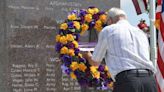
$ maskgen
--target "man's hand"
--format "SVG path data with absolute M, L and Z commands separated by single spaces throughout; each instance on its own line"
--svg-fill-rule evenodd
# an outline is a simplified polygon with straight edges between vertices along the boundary
M 86 51 L 88 52 L 82 52 L 83 57 L 88 60 L 88 59 L 92 57 L 92 55 L 90 51 Z

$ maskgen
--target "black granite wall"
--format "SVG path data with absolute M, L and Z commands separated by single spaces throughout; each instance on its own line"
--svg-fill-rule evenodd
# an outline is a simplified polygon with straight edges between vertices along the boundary
M 54 38 L 57 32 L 58 26 L 66 17 L 68 12 L 74 9 L 81 9 L 86 8 L 89 6 L 95 6 L 100 9 L 105 11 L 112 7 L 120 7 L 120 0 L 0 0 L 0 92 L 96 92 L 96 90 L 90 89 L 81 88 L 76 81 L 72 80 L 61 72 L 59 59 L 57 58 L 57 54 L 54 49 L 55 42 Z M 86 42 L 89 39 L 85 39 Z

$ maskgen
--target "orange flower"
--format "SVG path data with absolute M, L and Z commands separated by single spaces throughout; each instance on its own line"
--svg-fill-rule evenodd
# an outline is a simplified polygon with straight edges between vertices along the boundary
M 88 68 L 83 64 L 85 63 L 80 63 L 79 65 L 79 69 L 84 72 L 86 72 L 84 71 Z
M 68 52 L 68 48 L 64 46 L 64 47 L 61 48 L 60 53 L 61 54 L 67 54 Z
M 71 71 L 70 75 L 72 79 L 76 79 L 76 75 L 72 72 Z
M 65 44 L 67 44 L 67 40 L 66 36 L 61 36 L 60 39 L 60 43 Z
M 100 15 L 100 20 L 104 23 L 106 23 L 107 19 L 107 17 L 104 13 L 103 15 Z
M 70 68 L 74 71 L 79 68 L 79 67 L 77 62 L 72 62 L 70 66 Z
M 66 37 L 68 41 L 73 41 L 74 39 L 74 38 L 72 34 L 67 34 Z
M 86 14 L 84 18 L 86 19 L 84 20 L 88 22 L 88 23 L 92 21 L 92 15 L 90 14 Z
M 99 26 L 103 25 L 102 24 L 101 20 L 97 20 L 95 24 L 95 25 Z
M 71 56 L 75 56 L 74 50 L 73 49 L 69 49 L 68 54 Z
M 82 29 L 83 33 L 84 32 L 88 30 L 88 28 L 89 28 L 87 24 L 82 24 L 81 28 L 82 26 Z
M 102 28 L 100 25 L 100 27 L 98 26 L 93 27 L 99 32 L 103 29 Z
M 102 24 L 101 20 L 97 20 L 94 27 L 97 31 L 101 31 L 102 29 Z

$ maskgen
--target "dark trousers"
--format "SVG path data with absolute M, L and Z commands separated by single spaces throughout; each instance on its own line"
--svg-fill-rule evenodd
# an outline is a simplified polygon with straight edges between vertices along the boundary
M 157 86 L 155 78 L 152 72 L 147 70 L 139 71 L 141 70 L 127 70 L 129 71 L 124 71 L 120 73 L 117 75 L 116 76 L 116 82 L 114 84 L 114 88 L 113 92 L 157 92 Z

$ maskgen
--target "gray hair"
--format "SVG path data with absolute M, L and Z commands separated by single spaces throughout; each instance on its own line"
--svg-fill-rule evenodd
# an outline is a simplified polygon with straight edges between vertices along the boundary
M 114 8 L 116 7 L 112 8 L 109 10 L 108 11 L 108 17 L 114 19 L 116 17 L 123 17 L 127 18 L 127 17 L 126 13 L 122 10 L 118 8 Z

